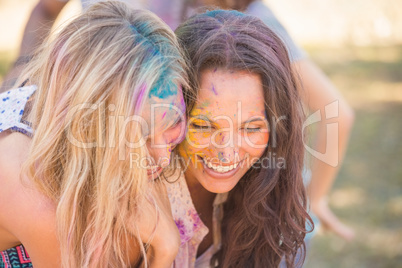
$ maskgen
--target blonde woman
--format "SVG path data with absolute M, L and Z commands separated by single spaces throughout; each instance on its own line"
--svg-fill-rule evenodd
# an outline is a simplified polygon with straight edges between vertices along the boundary
M 26 80 L 25 86 L 0 94 L 0 266 L 41 267 L 124 267 L 142 264 L 153 267 L 169 267 L 175 257 L 180 243 L 179 233 L 172 218 L 166 191 L 157 178 L 169 161 L 171 149 L 184 137 L 185 109 L 181 87 L 187 85 L 185 66 L 173 32 L 151 12 L 130 10 L 125 4 L 111 1 L 94 5 L 64 28 L 56 37 L 48 41 L 36 55 L 20 80 Z

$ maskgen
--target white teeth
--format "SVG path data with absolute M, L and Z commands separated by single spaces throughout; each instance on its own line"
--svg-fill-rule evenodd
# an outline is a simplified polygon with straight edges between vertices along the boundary
M 215 171 L 221 173 L 225 173 L 230 171 L 236 168 L 237 168 L 238 164 L 239 163 L 228 166 L 214 165 L 210 162 L 207 162 L 206 159 L 203 159 L 204 162 L 207 167 L 214 170 Z

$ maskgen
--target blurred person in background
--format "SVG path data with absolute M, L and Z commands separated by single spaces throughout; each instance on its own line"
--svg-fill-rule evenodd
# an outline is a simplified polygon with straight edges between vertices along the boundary
M 354 119 L 354 112 L 325 74 L 309 59 L 307 54 L 299 47 L 295 43 L 269 8 L 262 0 L 173 0 L 169 1 L 155 0 L 123 0 L 135 8 L 146 8 L 152 11 L 162 18 L 173 30 L 186 18 L 202 6 L 216 6 L 226 9 L 235 9 L 259 18 L 267 25 L 284 41 L 294 68 L 300 76 L 302 90 L 301 94 L 305 105 L 310 112 L 320 111 L 324 113 L 327 105 L 338 101 L 338 116 L 327 120 L 321 120 L 317 122 L 317 129 L 314 136 L 314 149 L 319 152 L 325 152 L 326 157 L 339 165 L 330 165 L 320 159 L 313 157 L 307 166 L 305 180 L 308 187 L 311 211 L 317 228 L 319 222 L 323 229 L 332 232 L 349 241 L 354 238 L 354 231 L 340 221 L 328 206 L 327 197 L 341 165 Z M 29 62 L 34 50 L 48 34 L 55 20 L 68 1 L 58 0 L 40 0 L 33 10 L 25 29 L 19 55 L 12 69 L 6 77 L 1 91 L 6 90 L 12 85 L 25 63 Z M 328 147 L 327 125 L 332 123 L 338 124 L 338 142 L 336 146 Z M 95 1 L 87 0 L 81 0 L 84 9 Z M 313 234 L 311 233 L 305 240 L 309 240 Z

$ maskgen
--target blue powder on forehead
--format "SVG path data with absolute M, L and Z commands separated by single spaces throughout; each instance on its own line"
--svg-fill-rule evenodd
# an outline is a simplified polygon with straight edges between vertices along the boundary
M 152 32 L 153 27 L 147 22 L 142 22 L 134 26 L 130 24 L 129 27 L 135 37 L 135 44 L 146 47 L 146 55 L 143 61 L 141 69 L 148 71 L 152 69 L 151 65 L 158 64 L 162 65 L 157 72 L 159 76 L 158 80 L 152 85 L 148 95 L 148 99 L 154 96 L 163 99 L 165 99 L 171 96 L 177 95 L 178 91 L 177 85 L 171 81 L 172 77 L 170 68 L 167 59 L 163 56 L 162 52 L 164 48 L 163 46 L 166 42 L 166 44 L 171 44 L 167 37 L 161 36 L 161 35 L 153 37 Z M 142 90 L 139 96 L 139 100 L 142 101 L 143 95 L 144 90 Z
M 161 78 L 159 79 L 163 81 L 158 81 L 150 91 L 149 96 L 149 97 L 153 97 L 154 96 L 163 99 L 165 99 L 171 96 L 177 95 L 178 90 L 177 89 L 177 85 L 170 81 L 166 83 L 163 78 Z
M 143 68 L 147 73 L 152 72 L 154 76 L 158 76 L 157 80 L 151 86 L 148 96 L 148 98 L 155 97 L 165 99 L 173 95 L 177 95 L 178 91 L 178 86 L 171 80 L 173 80 L 171 72 L 170 66 L 166 66 L 163 61 L 164 61 L 163 57 L 160 57 L 153 55 L 147 58 L 143 64 Z M 156 65 L 160 66 L 156 70 L 155 67 L 150 67 L 150 65 Z M 164 64 L 161 67 L 160 64 Z M 153 52 L 148 51 L 151 53 Z

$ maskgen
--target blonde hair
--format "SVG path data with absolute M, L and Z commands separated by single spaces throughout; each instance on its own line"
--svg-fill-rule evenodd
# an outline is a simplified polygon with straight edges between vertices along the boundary
M 187 86 L 186 68 L 174 34 L 160 19 L 150 12 L 142 10 L 131 10 L 121 2 L 109 1 L 95 4 L 71 22 L 54 38 L 48 41 L 38 52 L 20 80 L 29 79 L 29 83 L 39 86 L 32 100 L 32 109 L 28 117 L 35 131 L 29 153 L 29 158 L 24 165 L 25 174 L 35 182 L 37 188 L 57 204 L 56 218 L 63 267 L 128 267 L 128 236 L 135 237 L 144 257 L 145 252 L 135 223 L 140 201 L 147 197 L 147 171 L 137 167 L 130 167 L 129 156 L 133 152 L 141 156 L 146 156 L 146 147 L 127 148 L 126 139 L 138 141 L 142 136 L 138 123 L 119 124 L 121 118 L 140 114 L 143 102 L 153 90 L 162 91 L 173 84 Z

